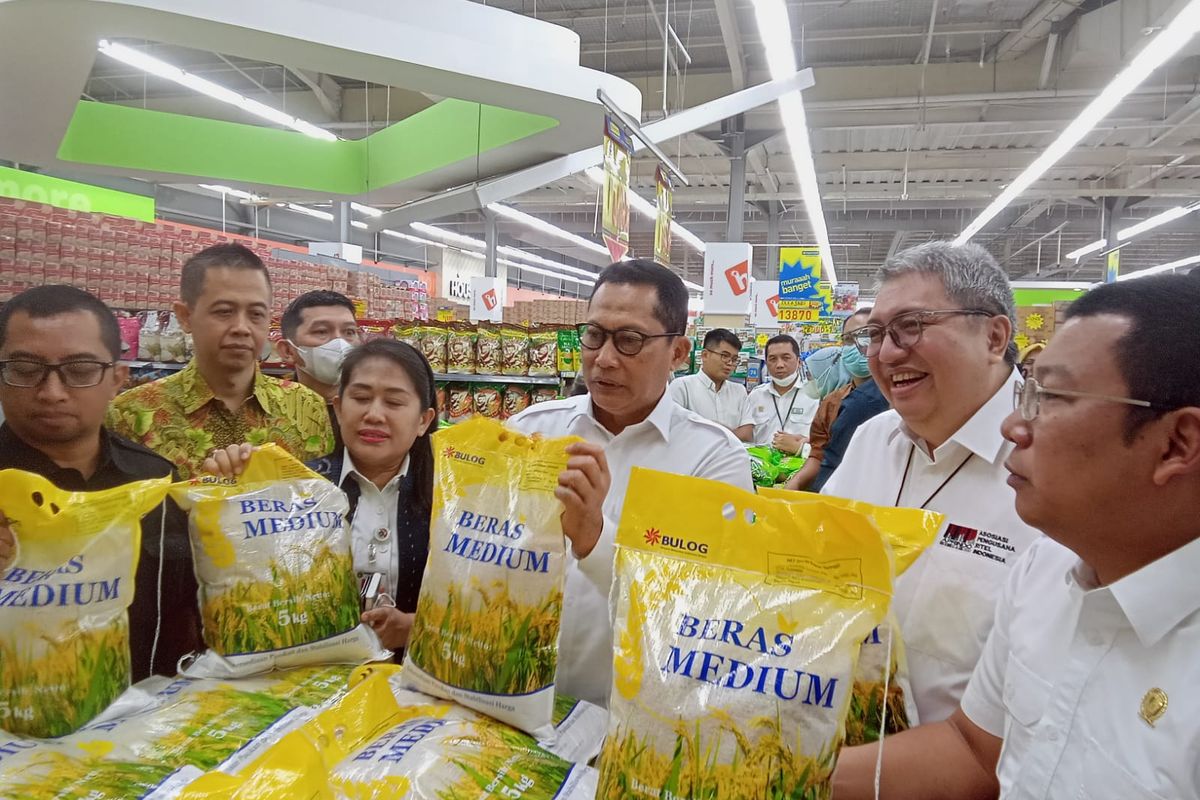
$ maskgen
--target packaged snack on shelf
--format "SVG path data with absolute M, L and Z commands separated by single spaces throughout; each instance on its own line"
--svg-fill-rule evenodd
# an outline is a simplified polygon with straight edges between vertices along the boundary
M 889 607 L 888 617 L 864 641 L 857 667 L 847 724 L 845 745 L 850 746 L 877 741 L 882 727 L 889 736 L 919 723 L 913 698 L 904 646 L 893 612 Z M 835 503 L 871 516 L 891 547 L 897 576 L 903 574 L 935 540 L 943 520 L 942 514 L 920 509 L 884 507 L 837 498 L 822 497 L 822 502 Z M 798 503 L 811 502 L 819 496 L 808 493 L 766 488 L 758 490 L 761 496 Z
M 446 372 L 453 374 L 472 374 L 476 373 L 475 352 L 475 343 L 476 335 L 473 326 L 469 323 L 452 323 L 448 326 L 447 345 L 447 357 Z
M 501 331 L 496 327 L 486 323 L 481 323 L 478 328 L 476 343 L 476 370 L 477 374 L 496 375 L 502 374 L 503 358 L 501 346 Z
M 162 354 L 160 338 L 161 324 L 158 311 L 146 311 L 139 314 L 141 324 L 138 334 L 138 342 L 137 359 L 145 361 L 162 361 Z
M 550 401 L 558 399 L 558 390 L 552 387 L 540 386 L 533 388 L 530 397 L 530 405 L 542 402 Z
M 327 663 L 356 663 L 388 657 L 372 630 L 359 622 L 360 602 L 350 549 L 350 533 L 345 521 L 347 502 L 339 488 L 311 471 L 276 445 L 270 444 L 255 449 L 243 473 L 235 479 L 201 477 L 176 486 L 171 494 L 187 512 L 198 581 L 204 638 L 209 649 L 180 670 L 190 677 L 238 677 L 280 668 Z
M 0 728 L 21 736 L 54 737 L 71 733 L 100 714 L 130 686 L 130 649 L 127 611 L 133 599 L 134 580 L 141 550 L 141 519 L 166 497 L 170 478 L 137 482 L 97 492 L 64 492 L 39 475 L 18 470 L 0 470 L 0 507 L 10 521 L 17 547 L 15 560 L 0 576 Z
M 445 384 L 436 384 L 436 407 L 439 419 L 445 420 L 448 414 L 447 399 L 447 389 Z
M 532 376 L 553 376 L 558 374 L 558 334 L 555 329 L 547 327 L 533 329 L 530 334 L 529 345 L 529 363 L 528 374 Z
M 554 689 L 567 550 L 560 522 L 561 505 L 553 493 L 567 460 L 566 447 L 577 438 L 542 439 L 526 437 L 490 420 L 478 418 L 434 434 L 435 481 L 430 548 L 414 624 L 401 677 L 406 687 L 456 701 L 544 739 L 553 733 Z
M 445 373 L 447 368 L 447 347 L 448 331 L 443 324 L 434 321 L 424 323 L 420 328 L 420 337 L 419 342 L 421 351 L 428 361 L 433 372 L 438 373 Z
M 530 405 L 530 391 L 528 387 L 515 384 L 509 384 L 504 387 L 501 419 L 507 420 L 522 411 Z
M 576 373 L 580 370 L 579 355 L 580 350 L 577 330 L 573 328 L 562 328 L 557 331 L 557 364 L 559 373 Z
M 366 319 L 358 321 L 358 326 L 362 339 L 364 342 L 379 338 L 390 338 L 393 334 L 393 323 L 386 320 L 377 320 Z
M 120 315 L 118 321 L 122 344 L 122 358 L 132 360 L 136 359 L 141 360 L 139 354 L 139 335 L 141 324 L 140 320 L 135 317 Z
M 408 344 L 416 349 L 421 350 L 421 328 L 419 323 L 410 321 L 404 321 L 396 323 L 393 327 L 393 336 L 399 340 Z
M 446 418 L 449 423 L 459 423 L 471 418 L 475 414 L 474 396 L 470 385 L 462 383 L 451 383 L 446 386 L 447 396 L 447 414 Z
M 511 376 L 524 375 L 528 374 L 529 360 L 529 335 L 527 330 L 515 325 L 502 325 L 501 330 L 502 364 L 501 374 Z
M 884 617 L 891 598 L 893 567 L 890 549 L 871 516 L 832 502 L 792 503 L 760 497 L 722 483 L 637 468 L 633 471 L 618 529 L 613 589 L 615 656 L 610 728 L 600 759 L 600 799 L 629 798 L 628 786 L 642 786 L 641 795 L 757 800 L 766 797 L 829 797 L 829 780 L 844 733 L 861 643 Z
M 502 411 L 502 384 L 480 383 L 472 385 L 474 409 L 476 415 L 490 419 L 500 420 Z
M 187 337 L 174 312 L 170 312 L 166 323 L 159 336 L 161 356 L 161 361 L 175 363 L 185 363 L 189 358 Z

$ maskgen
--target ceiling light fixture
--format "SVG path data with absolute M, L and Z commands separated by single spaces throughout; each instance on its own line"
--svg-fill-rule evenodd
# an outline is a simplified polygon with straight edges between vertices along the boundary
M 516 258 L 525 260 L 540 265 L 590 278 L 595 278 L 597 273 L 558 262 L 508 246 L 498 246 L 497 252 Z
M 379 209 L 375 208 L 355 202 L 351 202 L 350 207 L 354 210 L 367 216 L 374 218 L 382 216 L 385 212 Z
M 322 211 L 293 203 L 286 203 L 282 206 L 295 212 L 326 221 L 333 221 L 334 215 L 329 212 Z
M 1115 234 L 1118 241 L 1128 239 L 1173 221 L 1200 209 L 1200 201 L 1189 206 L 1179 206 L 1168 210 L 1121 230 Z
M 610 255 L 608 248 L 601 244 L 589 240 L 568 231 L 539 218 L 505 205 L 497 203 L 491 203 L 486 207 L 495 213 L 508 219 L 522 224 L 528 227 L 572 244 L 606 256 Z
M 1190 257 L 1138 271 L 1118 276 L 1115 280 L 1123 281 L 1146 277 L 1156 274 L 1175 270 L 1179 268 L 1196 264 L 1200 264 L 1200 255 Z
M 215 192 L 253 202 L 261 202 L 265 199 L 249 192 L 222 185 L 202 184 L 197 184 L 202 188 Z
M 167 63 L 144 52 L 115 42 L 100 40 L 98 51 L 116 60 L 170 81 L 217 100 L 240 108 L 247 112 L 260 118 L 297 131 L 311 137 L 327 141 L 336 141 L 338 136 L 311 123 L 297 118 Z
M 1014 180 L 955 240 L 955 244 L 964 244 L 1051 168 L 1155 70 L 1172 57 L 1200 30 L 1200 0 L 1191 0 L 1133 59 L 1067 127 L 1041 155 Z
M 1066 258 L 1072 259 L 1077 261 L 1085 256 L 1103 249 L 1106 244 L 1106 240 L 1102 238 L 1094 241 L 1086 245 L 1066 254 Z
M 656 206 L 633 190 L 629 188 L 627 195 L 632 208 L 652 221 L 657 221 L 657 210 Z M 703 240 L 673 219 L 671 223 L 672 233 L 702 255 L 705 251 L 705 244 Z M 593 183 L 601 187 L 604 185 L 604 172 L 598 167 L 589 167 L 585 172 L 586 177 Z
M 424 223 L 411 223 L 412 228 L 420 233 L 439 238 L 451 243 L 455 247 L 474 256 L 479 256 L 481 250 L 486 252 L 486 243 L 482 240 L 449 231 Z M 511 247 L 501 246 L 496 250 L 513 256 L 530 260 L 538 259 L 538 262 L 566 272 L 573 273 L 589 278 L 595 277 L 595 273 L 558 263 L 532 255 Z M 416 239 L 417 237 L 400 236 L 404 238 Z M 552 275 L 559 277 L 561 273 Z
M 822 261 L 823 277 L 832 284 L 838 283 L 821 201 L 820 192 L 801 92 L 797 90 L 787 93 L 778 99 L 779 110 L 807 216 L 818 244 Z M 773 81 L 789 77 L 797 71 L 789 16 L 785 0 L 752 0 L 759 34 L 764 44 L 770 75 Z

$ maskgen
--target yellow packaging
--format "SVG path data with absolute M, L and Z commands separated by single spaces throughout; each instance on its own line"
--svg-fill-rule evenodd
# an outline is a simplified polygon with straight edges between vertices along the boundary
M 68 492 L 59 489 L 43 477 L 16 469 L 0 471 L 0 510 L 9 518 L 17 545 L 16 561 L 0 576 L 0 728 L 24 736 L 47 737 L 66 735 L 90 721 L 130 686 L 130 656 L 127 611 L 132 601 L 141 540 L 140 518 L 164 500 L 169 484 L 169 478 L 137 482 L 99 492 Z
M 878 741 L 882 727 L 888 736 L 918 724 L 917 710 L 913 699 L 903 641 L 890 608 L 886 620 L 874 629 L 864 642 L 857 667 L 850 712 L 848 717 L 845 744 L 850 746 Z M 759 490 L 760 496 L 802 503 L 818 500 L 860 511 L 872 517 L 891 547 L 897 575 L 903 574 L 935 540 L 944 518 L 941 514 L 927 510 L 876 506 L 852 500 L 818 496 L 810 493 L 764 488 Z
M 360 604 L 350 547 L 350 530 L 344 519 L 349 506 L 340 488 L 313 472 L 273 443 L 255 449 L 243 473 L 235 479 L 197 478 L 173 488 L 174 499 L 189 513 L 189 528 L 200 590 L 200 605 L 205 641 L 210 650 L 180 669 L 188 677 L 238 677 L 274 669 L 324 663 L 357 663 L 389 657 L 372 630 L 360 622 Z
M 575 438 L 535 439 L 509 430 L 497 422 L 477 417 L 434 434 L 435 480 L 429 554 L 402 676 L 408 688 L 453 700 L 542 738 L 552 732 L 555 677 L 566 558 L 566 547 L 560 521 L 562 506 L 553 493 L 568 459 L 566 448 Z
M 885 615 L 892 591 L 892 556 L 870 516 L 824 501 L 796 504 L 760 497 L 718 482 L 634 468 L 619 526 L 613 590 L 615 655 L 609 734 L 601 754 L 599 798 L 712 798 L 750 800 L 772 797 L 826 798 L 851 699 L 855 665 L 861 644 Z

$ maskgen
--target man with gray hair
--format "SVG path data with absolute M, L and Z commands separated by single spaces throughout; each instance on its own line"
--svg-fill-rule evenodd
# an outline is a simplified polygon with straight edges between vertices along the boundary
M 893 607 L 907 655 L 911 698 L 920 723 L 947 719 L 956 709 L 992 626 L 995 604 L 1013 563 L 1039 535 L 1018 518 L 1003 462 L 1013 447 L 1001 435 L 1001 423 L 1011 411 L 1018 376 L 1012 339 L 1014 303 L 1006 274 L 981 246 L 932 242 L 898 253 L 880 268 L 877 299 L 866 325 L 855 332 L 854 343 L 867 358 L 872 376 L 893 408 L 861 425 L 838 468 L 823 488 L 823 493 L 887 506 L 918 507 L 943 513 L 947 519 L 934 543 L 897 581 Z

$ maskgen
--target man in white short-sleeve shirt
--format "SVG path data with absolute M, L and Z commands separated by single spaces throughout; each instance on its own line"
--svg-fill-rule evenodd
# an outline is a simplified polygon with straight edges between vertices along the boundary
M 1016 448 L 1006 460 L 1021 517 L 1046 533 L 1018 560 L 999 603 L 993 630 L 958 711 L 948 720 L 889 737 L 883 746 L 882 797 L 931 799 L 972 797 L 1119 800 L 1200 797 L 1200 660 L 1200 444 L 1200 350 L 1179 332 L 1200 328 L 1200 284 L 1181 276 L 1158 276 L 1100 287 L 1077 301 L 1043 353 L 1003 431 Z M 834 786 L 837 799 L 874 798 L 875 748 L 843 750 Z
M 821 401 L 811 396 L 805 391 L 801 378 L 799 345 L 793 337 L 781 334 L 767 340 L 764 353 L 769 379 L 749 393 L 741 424 L 736 432 L 741 440 L 759 445 L 770 446 L 789 454 L 799 454 L 808 439 L 812 423 Z
M 669 393 L 676 403 L 706 419 L 716 422 L 731 431 L 736 430 L 741 423 L 747 398 L 747 389 L 743 384 L 729 380 L 736 368 L 742 344 L 740 339 L 728 329 L 718 328 L 708 332 L 705 336 L 700 354 L 701 370 L 695 374 L 679 377 L 670 383 Z
M 561 692 L 607 707 L 611 681 L 613 650 L 609 595 L 613 578 L 614 538 L 632 468 L 637 466 L 723 481 L 748 491 L 753 491 L 748 455 L 730 431 L 675 404 L 666 388 L 670 367 L 686 357 L 689 344 L 683 334 L 687 318 L 687 291 L 678 276 L 651 260 L 634 260 L 611 265 L 600 274 L 589 303 L 587 327 L 580 334 L 588 395 L 534 405 L 508 422 L 516 430 L 552 436 L 578 435 L 587 441 L 572 446 L 574 454 L 560 480 L 556 494 L 564 503 L 563 530 L 571 539 L 574 558 L 568 567 L 561 628 L 557 688 Z
M 983 248 L 934 242 L 896 254 L 880 271 L 881 286 L 866 327 L 858 330 L 858 343 L 867 356 L 872 375 L 893 408 L 859 427 L 840 465 L 823 488 L 823 493 L 889 506 L 921 507 L 947 515 L 936 542 L 897 580 L 893 606 L 907 655 L 909 688 L 919 723 L 946 719 L 956 709 L 991 628 L 996 601 L 1015 560 L 1040 535 L 1017 517 L 1003 464 L 1012 446 L 1004 440 L 999 427 L 1012 408 L 1015 350 L 1010 344 L 1013 301 L 1005 274 Z

